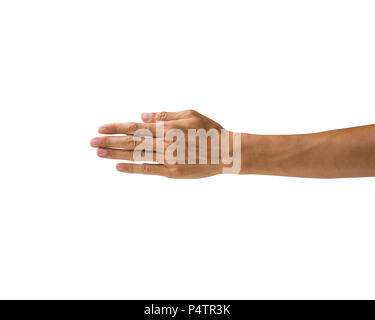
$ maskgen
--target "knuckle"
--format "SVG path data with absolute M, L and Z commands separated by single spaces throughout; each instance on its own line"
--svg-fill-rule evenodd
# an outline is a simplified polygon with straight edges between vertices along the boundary
M 185 111 L 187 115 L 192 116 L 194 116 L 198 114 L 198 112 L 192 109 L 189 109 Z
M 131 122 L 128 127 L 129 131 L 130 132 L 132 133 L 136 131 L 138 127 L 137 123 L 133 122 Z
M 102 137 L 100 140 L 100 146 L 103 147 L 109 146 L 108 145 L 109 142 L 107 137 Z
M 143 168 L 143 173 L 147 174 L 151 173 L 151 166 L 149 165 L 144 165 Z
M 157 113 L 155 118 L 156 118 L 157 121 L 165 121 L 167 117 L 167 113 L 163 111 L 164 112 L 159 112 Z
M 127 147 L 134 148 L 136 145 L 136 143 L 133 137 L 131 136 L 126 136 L 124 139 L 124 145 Z
M 199 129 L 202 128 L 206 127 L 205 126 L 205 122 L 204 119 L 200 118 L 202 117 L 198 117 L 193 119 L 192 120 L 192 124 Z

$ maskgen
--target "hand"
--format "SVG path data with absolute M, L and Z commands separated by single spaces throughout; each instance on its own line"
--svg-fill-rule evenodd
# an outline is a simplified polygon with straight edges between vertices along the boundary
M 120 160 L 136 161 L 139 160 L 135 156 L 135 150 L 143 144 L 152 147 L 151 151 L 143 150 L 142 155 L 147 156 L 149 161 L 160 162 L 156 164 L 144 163 L 140 164 L 130 163 L 118 163 L 116 169 L 122 172 L 159 175 L 171 178 L 200 178 L 215 175 L 223 172 L 224 165 L 221 160 L 217 161 L 210 161 L 212 154 L 221 156 L 220 149 L 220 138 L 222 126 L 210 119 L 193 110 L 187 110 L 178 112 L 166 112 L 146 113 L 142 114 L 142 119 L 144 123 L 115 123 L 105 125 L 99 128 L 99 133 L 106 134 L 106 136 L 98 137 L 91 140 L 91 146 L 98 148 L 98 156 L 105 158 Z M 206 132 L 214 128 L 218 132 L 219 140 L 217 144 L 207 143 L 207 165 L 199 151 L 200 141 L 194 146 L 189 146 L 188 129 L 193 129 L 197 130 L 202 129 Z M 182 133 L 185 138 L 183 142 L 183 156 L 178 159 L 180 163 L 171 163 L 175 158 L 173 152 L 167 152 L 169 148 L 173 148 L 173 143 L 176 141 L 167 136 L 172 134 L 176 131 Z M 190 164 L 193 155 L 193 159 L 198 153 L 196 164 Z M 160 153 L 164 153 L 164 162 L 157 161 L 161 158 Z M 163 125 L 164 132 L 159 132 L 160 125 Z M 110 136 L 114 134 L 125 134 L 121 136 Z M 233 134 L 226 131 L 231 138 Z M 142 138 L 138 135 L 140 131 Z

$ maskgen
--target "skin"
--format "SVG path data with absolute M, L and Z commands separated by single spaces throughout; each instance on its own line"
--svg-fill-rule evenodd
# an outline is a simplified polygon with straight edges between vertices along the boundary
M 364 126 L 310 134 L 288 135 L 269 135 L 241 134 L 241 167 L 240 174 L 256 174 L 286 176 L 316 178 L 338 178 L 375 176 L 375 125 Z M 98 157 L 119 160 L 134 161 L 133 156 L 134 148 L 145 140 L 137 141 L 134 137 L 134 132 L 139 129 L 149 129 L 154 137 L 149 137 L 154 145 L 165 137 L 156 137 L 156 121 L 164 121 L 165 131 L 177 128 L 182 130 L 186 135 L 188 129 L 223 129 L 221 125 L 193 110 L 186 110 L 178 112 L 166 112 L 146 113 L 142 114 L 143 123 L 114 123 L 101 126 L 98 132 L 106 136 L 97 137 L 91 140 L 91 146 L 97 149 Z M 116 169 L 122 172 L 164 176 L 171 178 L 201 178 L 223 173 L 224 163 L 212 164 L 208 160 L 208 164 L 177 164 L 157 163 L 153 164 L 145 163 L 118 163 Z M 208 159 L 210 159 L 210 143 L 207 143 L 208 151 Z M 166 149 L 172 142 L 165 142 Z M 153 151 L 153 158 L 156 162 L 156 153 Z M 233 132 L 229 132 L 231 141 Z

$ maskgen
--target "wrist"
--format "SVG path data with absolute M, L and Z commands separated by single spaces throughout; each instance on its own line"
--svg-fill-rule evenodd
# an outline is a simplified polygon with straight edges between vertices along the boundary
M 285 161 L 293 151 L 295 149 L 297 141 L 292 136 L 286 135 L 266 135 L 246 134 L 242 134 L 242 161 L 241 174 L 267 174 L 271 175 L 276 174 L 282 174 Z
M 257 169 L 255 169 L 259 167 L 259 158 L 260 138 L 259 136 L 251 134 L 241 133 L 241 169 L 240 174 L 252 174 L 256 173 Z

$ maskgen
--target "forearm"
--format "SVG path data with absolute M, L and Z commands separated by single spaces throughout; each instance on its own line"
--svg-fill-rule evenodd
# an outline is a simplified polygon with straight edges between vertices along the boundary
M 291 135 L 260 135 L 242 134 L 242 174 L 260 174 L 301 177 L 326 178 L 375 176 L 375 125 L 364 126 L 352 128 L 329 131 L 311 134 Z

